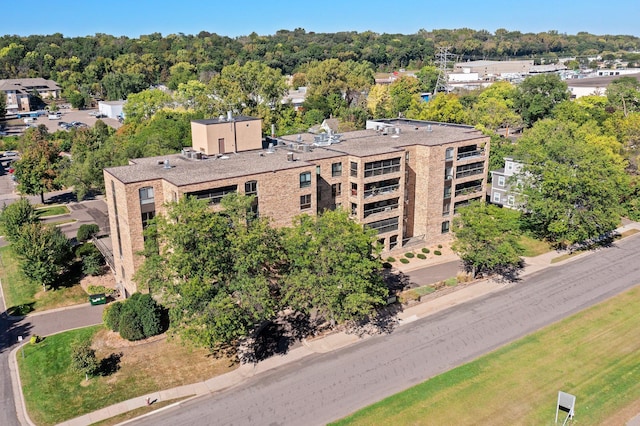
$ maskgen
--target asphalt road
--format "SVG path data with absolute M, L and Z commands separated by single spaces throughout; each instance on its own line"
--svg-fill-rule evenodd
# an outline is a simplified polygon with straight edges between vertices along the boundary
M 473 359 L 485 353 L 635 286 L 640 282 L 640 265 L 637 254 L 640 250 L 640 237 L 630 237 L 609 248 L 563 265 L 545 269 L 499 291 L 399 328 L 390 335 L 371 338 L 338 351 L 316 355 L 251 378 L 239 386 L 220 393 L 196 399 L 136 421 L 136 425 L 317 425 L 340 418 L 358 409 Z
M 27 341 L 31 335 L 36 334 L 40 336 L 45 336 L 65 330 L 102 323 L 102 312 L 105 305 L 91 306 L 87 304 L 76 307 L 37 315 L 28 316 L 21 319 L 9 319 L 4 312 L 0 318 L 0 370 L 2 374 L 0 384 L 0 426 L 19 426 L 20 424 L 16 416 L 14 395 L 8 365 L 9 354 L 17 342 L 18 335 Z M 1 302 L 0 307 L 5 304 Z

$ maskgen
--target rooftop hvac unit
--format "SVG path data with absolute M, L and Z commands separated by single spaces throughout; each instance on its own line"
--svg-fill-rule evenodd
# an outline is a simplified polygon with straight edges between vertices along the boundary
M 291 162 L 294 161 L 294 156 L 293 152 L 289 152 L 288 154 L 287 152 L 287 161 Z
M 306 144 L 305 144 L 303 145 L 302 146 L 302 151 L 305 152 L 311 152 L 311 146 Z

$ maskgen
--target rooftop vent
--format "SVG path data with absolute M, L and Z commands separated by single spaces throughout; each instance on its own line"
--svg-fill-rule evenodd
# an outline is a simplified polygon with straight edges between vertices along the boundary
M 432 128 L 431 124 L 428 124 L 427 127 L 427 132 L 432 132 Z
M 291 162 L 294 161 L 294 156 L 293 152 L 289 152 L 288 154 L 287 152 L 287 161 Z
M 227 121 L 233 121 L 233 118 L 232 111 L 227 111 Z
M 273 143 L 269 143 L 268 148 L 266 152 L 270 154 L 275 152 Z
M 163 163 L 163 168 L 166 169 L 170 169 L 171 167 L 170 163 L 168 159 L 165 159 Z

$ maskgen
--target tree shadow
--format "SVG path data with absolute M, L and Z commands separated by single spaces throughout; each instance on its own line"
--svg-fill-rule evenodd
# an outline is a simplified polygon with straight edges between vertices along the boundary
M 123 355 L 122 351 L 121 353 L 115 354 L 117 353 L 112 353 L 107 357 L 101 360 L 98 368 L 97 373 L 102 376 L 108 376 L 117 372 L 120 368 L 120 361 Z
M 75 194 L 72 192 L 65 192 L 67 193 L 58 194 L 45 198 L 45 204 L 57 204 L 64 203 L 77 202 L 77 198 Z
M 18 336 L 22 336 L 23 342 L 29 339 L 29 337 L 33 328 L 32 324 L 23 318 L 19 319 L 9 319 L 5 312 L 0 319 L 0 354 L 7 350 L 11 349 L 14 345 L 19 344 L 18 340 Z
M 354 334 L 361 338 L 367 335 L 376 335 L 389 334 L 393 332 L 399 324 L 397 316 L 403 309 L 400 303 L 395 302 L 378 309 L 375 316 L 365 318 L 359 321 L 355 321 L 348 324 L 345 331 L 348 334 Z
M 34 310 L 35 302 L 29 302 L 31 303 L 27 303 L 10 307 L 7 310 L 7 314 L 11 316 L 17 317 L 21 317 L 26 315 Z
M 275 321 L 266 322 L 256 329 L 253 335 L 242 341 L 238 350 L 238 358 L 241 363 L 256 363 L 276 355 L 285 355 L 295 343 L 312 334 L 318 327 L 317 321 L 315 321 L 308 315 L 298 312 L 293 312 L 280 315 Z

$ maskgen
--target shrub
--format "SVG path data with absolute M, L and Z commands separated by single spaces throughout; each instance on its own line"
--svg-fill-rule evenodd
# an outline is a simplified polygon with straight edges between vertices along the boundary
M 414 258 L 415 254 L 411 252 L 407 252 L 406 254 L 405 252 L 405 257 L 408 258 Z
M 30 339 L 30 344 L 36 344 L 40 342 L 41 340 L 41 338 L 37 335 L 32 335 Z
M 392 257 L 388 257 L 387 259 L 388 260 L 386 261 L 391 263 L 396 261 L 396 259 Z
M 75 249 L 75 256 L 78 258 L 83 258 L 90 255 L 96 254 L 100 254 L 99 250 L 91 243 L 85 243 L 78 245 Z
M 473 278 L 470 274 L 462 272 L 457 274 L 456 278 L 459 283 L 465 283 L 471 281 L 472 281 Z
M 111 295 L 115 294 L 116 290 L 112 288 L 110 288 L 103 286 L 89 285 L 87 289 L 88 294 L 99 294 L 101 293 L 107 295 Z
M 441 249 L 444 247 L 440 244 L 439 243 L 437 247 L 440 249 Z
M 99 232 L 99 226 L 96 224 L 84 224 L 79 227 L 77 234 L 77 240 L 80 242 L 85 242 L 91 238 Z
M 162 310 L 152 297 L 148 294 L 135 293 L 132 297 L 122 302 L 117 302 L 108 307 L 104 312 L 103 317 L 104 322 L 111 330 L 119 332 L 122 338 L 133 341 L 159 334 L 162 330 Z
M 404 264 L 408 264 L 409 262 L 409 260 L 405 258 L 401 258 L 400 261 L 400 262 Z
M 108 328 L 115 332 L 118 332 L 120 327 L 119 328 L 123 304 L 125 302 L 116 302 L 108 306 L 107 306 L 103 312 L 103 321 Z
M 412 301 L 419 301 L 421 296 L 418 292 L 412 289 L 401 293 L 398 297 L 399 302 L 402 303 L 406 303 Z
M 82 259 L 82 270 L 83 274 L 93 276 L 97 276 L 102 275 L 103 271 L 104 260 L 101 254 L 92 254 L 83 258 Z
M 434 253 L 434 255 L 440 256 L 442 254 L 439 250 L 435 250 Z
M 458 283 L 457 278 L 453 277 L 448 279 L 444 282 L 446 286 L 448 286 L 452 287 L 457 285 Z
M 427 254 L 431 252 L 430 251 L 428 248 L 423 248 L 421 249 L 422 253 L 423 253 Z
M 426 255 L 422 253 L 418 253 L 416 256 L 417 256 L 417 258 L 425 260 L 423 259 L 426 259 Z
M 384 262 L 382 265 L 383 268 L 386 269 L 391 269 L 392 267 L 391 263 L 387 262 Z

